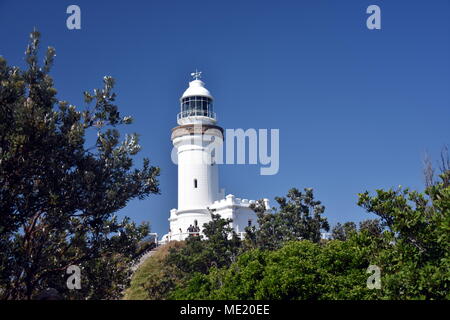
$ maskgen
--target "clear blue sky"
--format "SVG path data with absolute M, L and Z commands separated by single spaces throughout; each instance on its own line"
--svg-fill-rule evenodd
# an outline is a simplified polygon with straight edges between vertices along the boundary
M 317 197 L 326 207 L 326 215 L 332 224 L 349 220 L 358 221 L 372 217 L 356 205 L 358 192 L 401 185 L 423 189 L 422 159 L 426 150 L 437 160 L 440 150 L 450 139 L 450 0 L 418 1 L 352 1 L 318 0 L 300 1 L 174 0 L 126 1 L 46 1 L 0 0 L 0 52 L 10 64 L 24 66 L 23 55 L 30 31 L 36 26 L 42 34 L 43 47 L 54 46 L 57 52 L 53 74 L 59 98 L 81 106 L 83 91 L 100 87 L 103 75 L 112 75 L 117 81 L 118 104 L 123 115 L 134 115 L 135 121 L 126 131 L 140 133 L 143 148 L 138 158 L 149 157 L 152 163 L 161 167 L 161 195 L 153 195 L 143 201 L 132 201 L 121 213 L 139 221 L 150 221 L 155 232 L 167 232 L 169 210 L 177 205 L 176 167 L 170 160 L 170 129 L 175 126 L 180 96 L 187 86 L 190 72 L 197 68 L 203 72 L 205 82 L 215 98 L 215 109 L 224 128 L 280 128 L 280 172 L 273 176 L 260 176 L 257 165 L 227 165 L 221 167 L 221 184 L 227 192 L 243 198 L 254 199 L 284 195 L 290 187 L 314 187 Z M 371 31 L 366 28 L 366 8 L 372 4 L 380 5 L 382 12 L 382 30 Z M 81 30 L 70 31 L 66 27 L 66 9 L 71 3 L 81 6 Z

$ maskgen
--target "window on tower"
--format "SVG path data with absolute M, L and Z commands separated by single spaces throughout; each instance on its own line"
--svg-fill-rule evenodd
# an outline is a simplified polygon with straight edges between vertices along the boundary
M 194 179 L 194 188 L 197 188 L 198 184 L 197 183 L 197 179 Z

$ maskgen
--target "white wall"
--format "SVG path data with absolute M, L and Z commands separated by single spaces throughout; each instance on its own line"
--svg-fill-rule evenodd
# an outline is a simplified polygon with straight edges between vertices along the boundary
M 177 147 L 178 161 L 178 210 L 195 209 L 204 209 L 219 198 L 218 165 L 212 165 L 205 162 L 207 152 L 206 148 L 207 142 L 202 142 L 202 145 L 193 144 L 192 136 L 184 136 L 173 139 L 174 146 Z M 195 178 L 197 181 L 197 188 L 195 188 L 194 183 Z
M 225 198 L 208 205 L 211 209 L 215 209 L 214 213 L 219 214 L 221 218 L 233 220 L 232 227 L 236 233 L 240 234 L 245 232 L 245 229 L 248 225 L 248 220 L 251 219 L 254 226 L 258 227 L 256 213 L 248 207 L 255 201 L 242 200 L 231 195 L 229 195 Z M 197 221 L 202 233 L 203 225 L 211 221 L 211 215 L 207 209 L 194 209 L 180 210 L 172 209 L 170 218 L 169 218 L 171 230 L 171 240 L 184 240 L 188 235 L 187 230 L 190 225 L 194 225 L 194 221 L 197 220 Z

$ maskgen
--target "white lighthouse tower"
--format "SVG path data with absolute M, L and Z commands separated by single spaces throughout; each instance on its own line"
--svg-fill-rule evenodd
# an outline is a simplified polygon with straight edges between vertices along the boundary
M 256 214 L 248 207 L 255 201 L 237 198 L 232 195 L 225 196 L 223 189 L 219 191 L 219 166 L 211 155 L 211 149 L 207 147 L 216 139 L 223 141 L 223 129 L 217 125 L 216 115 L 213 108 L 214 98 L 206 88 L 204 82 L 200 80 L 202 73 L 197 71 L 191 74 L 194 79 L 190 82 L 188 87 L 180 98 L 181 109 L 177 117 L 178 126 L 172 129 L 171 139 L 175 149 L 178 167 L 178 209 L 170 210 L 170 231 L 162 238 L 163 242 L 174 240 L 183 240 L 191 234 L 201 234 L 203 224 L 211 221 L 211 210 L 225 218 L 233 219 L 232 225 L 235 231 L 242 236 L 247 226 L 256 224 Z M 269 201 L 265 198 L 267 208 Z

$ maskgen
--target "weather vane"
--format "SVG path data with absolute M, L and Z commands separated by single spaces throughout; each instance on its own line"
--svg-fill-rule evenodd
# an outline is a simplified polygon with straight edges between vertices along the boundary
M 196 80 L 200 79 L 201 77 L 202 72 L 197 71 L 197 68 L 196 71 L 192 73 L 191 74 L 192 77 Z

